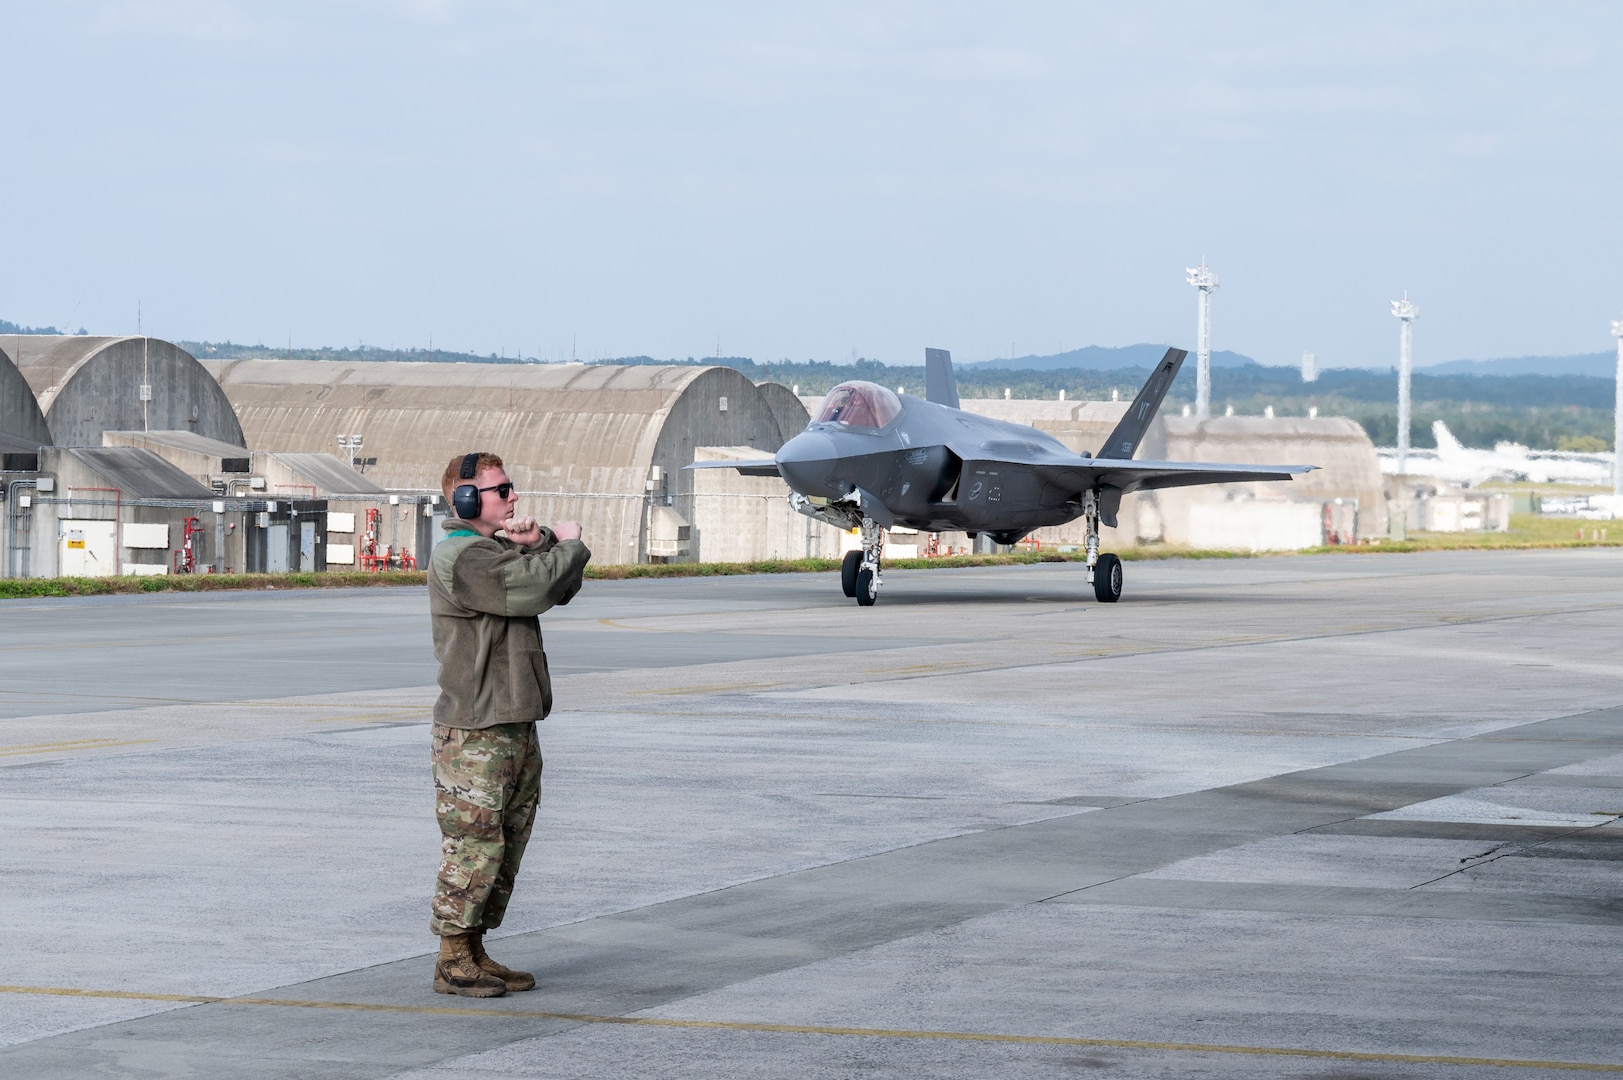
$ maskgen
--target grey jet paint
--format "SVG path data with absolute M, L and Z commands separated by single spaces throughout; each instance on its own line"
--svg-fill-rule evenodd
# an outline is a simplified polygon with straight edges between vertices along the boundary
M 926 532 L 963 531 L 973 536 L 984 533 L 1000 544 L 1013 544 L 1034 529 L 1086 518 L 1088 578 L 1101 602 L 1119 599 L 1122 577 L 1119 557 L 1098 552 L 1100 523 L 1114 528 L 1123 495 L 1135 491 L 1239 481 L 1286 480 L 1315 466 L 1132 461 L 1187 353 L 1170 348 L 1096 455 L 1074 453 L 1050 435 L 1036 429 L 961 410 L 949 353 L 926 349 L 926 398 L 900 394 L 868 381 L 848 381 L 832 389 L 805 430 L 787 441 L 771 460 L 698 462 L 689 468 L 732 468 L 746 475 L 778 475 L 792 488 L 791 503 L 798 511 L 840 528 L 861 530 L 863 550 L 848 552 L 841 571 L 844 592 L 866 607 L 877 599 L 884 529 L 899 526 Z

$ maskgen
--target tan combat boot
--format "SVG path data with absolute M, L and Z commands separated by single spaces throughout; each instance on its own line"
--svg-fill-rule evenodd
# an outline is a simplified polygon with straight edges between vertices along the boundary
M 469 935 L 470 952 L 480 970 L 501 980 L 504 984 L 507 991 L 513 992 L 528 991 L 535 987 L 536 981 L 530 973 L 510 969 L 492 960 L 484 950 L 482 943 L 482 932 L 477 932 Z
M 507 986 L 502 979 L 483 970 L 473 954 L 472 947 L 477 941 L 477 935 L 465 933 L 453 935 L 443 935 L 434 973 L 433 988 L 437 993 L 474 997 L 498 997 L 506 994 Z

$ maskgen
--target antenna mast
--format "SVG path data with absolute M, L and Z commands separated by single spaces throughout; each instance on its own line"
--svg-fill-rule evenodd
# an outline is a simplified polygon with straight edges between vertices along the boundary
M 1391 302 L 1391 314 L 1401 320 L 1398 394 L 1397 467 L 1398 475 L 1402 476 L 1407 474 L 1406 464 L 1410 440 L 1410 392 L 1412 353 L 1412 323 L 1418 316 L 1418 307 L 1408 299 L 1406 289 L 1401 300 Z
M 139 388 L 139 397 L 143 407 L 143 432 L 150 431 L 149 416 L 151 393 L 148 339 L 144 333 L 141 304 L 138 299 L 138 335 L 142 337 L 143 347 L 143 373 L 142 382 Z
M 1197 337 L 1197 376 L 1196 417 L 1200 420 L 1208 419 L 1210 412 L 1210 308 L 1211 293 L 1217 289 L 1219 284 L 1218 276 L 1208 268 L 1204 259 L 1198 268 L 1186 268 L 1187 283 L 1199 289 Z

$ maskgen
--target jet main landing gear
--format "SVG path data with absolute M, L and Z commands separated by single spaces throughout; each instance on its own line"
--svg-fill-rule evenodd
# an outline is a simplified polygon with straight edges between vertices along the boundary
M 1114 554 L 1106 553 L 1099 556 L 1093 572 L 1093 583 L 1096 599 L 1101 602 L 1110 603 L 1116 602 L 1120 597 L 1122 589 L 1122 564 L 1120 558 Z
M 1087 579 L 1093 586 L 1096 598 L 1101 603 L 1114 603 L 1120 599 L 1123 578 L 1121 559 L 1114 554 L 1099 552 L 1099 537 L 1100 517 L 1096 492 L 1088 491 L 1084 499 L 1084 513 L 1086 528 Z

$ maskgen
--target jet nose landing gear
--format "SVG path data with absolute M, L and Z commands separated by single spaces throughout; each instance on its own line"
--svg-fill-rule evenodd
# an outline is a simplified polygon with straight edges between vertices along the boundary
M 883 531 L 868 517 L 861 521 L 862 549 L 847 552 L 842 562 L 841 575 L 842 590 L 845 596 L 856 599 L 859 606 L 872 606 L 876 601 L 881 584 L 880 561 L 883 544 Z

